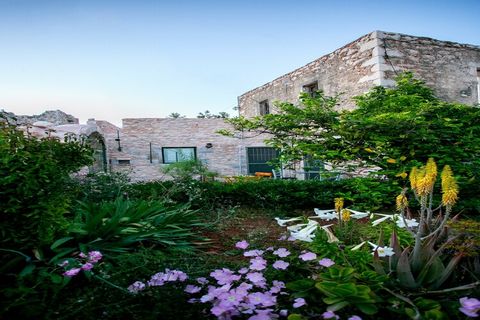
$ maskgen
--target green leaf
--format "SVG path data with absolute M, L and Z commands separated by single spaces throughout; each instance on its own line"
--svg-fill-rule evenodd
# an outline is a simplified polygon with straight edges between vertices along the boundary
M 307 319 L 302 316 L 303 315 L 298 314 L 291 314 L 288 316 L 288 320 L 302 320 Z
M 356 307 L 362 312 L 368 315 L 372 315 L 378 312 L 378 308 L 373 304 L 355 304 Z
M 33 270 L 37 267 L 34 264 L 30 263 L 26 265 L 19 274 L 19 277 L 22 278 L 28 275 L 32 274 Z
M 289 290 L 296 291 L 306 291 L 313 288 L 315 285 L 315 281 L 310 279 L 302 279 L 300 280 L 299 280 L 287 283 L 286 286 Z
M 75 239 L 72 237 L 65 237 L 63 238 L 62 238 L 54 242 L 50 247 L 50 249 L 54 250 L 59 246 L 69 241 L 70 240 Z

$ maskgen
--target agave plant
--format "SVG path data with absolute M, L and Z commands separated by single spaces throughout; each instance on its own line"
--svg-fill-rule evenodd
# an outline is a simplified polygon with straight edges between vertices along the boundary
M 50 248 L 58 253 L 57 259 L 79 249 L 83 251 L 90 250 L 99 250 L 103 252 L 125 252 L 142 243 L 147 243 L 169 249 L 183 249 L 190 248 L 193 242 L 200 239 L 194 229 L 206 225 L 200 221 L 196 211 L 190 210 L 187 205 L 173 206 L 168 206 L 161 202 L 131 201 L 119 198 L 113 202 L 93 203 L 80 203 L 75 218 L 68 231 L 68 236 L 56 241 Z
M 407 289 L 425 288 L 431 290 L 440 289 L 450 277 L 461 259 L 463 253 L 457 253 L 450 257 L 442 254 L 447 244 L 454 240 L 454 237 L 449 237 L 447 223 L 449 221 L 453 206 L 458 199 L 458 187 L 450 167 L 446 165 L 443 169 L 441 175 L 442 200 L 440 205 L 434 208 L 434 186 L 437 179 L 437 165 L 433 159 L 429 159 L 424 167 L 419 168 L 415 167 L 410 171 L 410 184 L 415 200 L 419 202 L 420 208 L 418 214 L 419 224 L 412 224 L 406 193 L 406 187 L 396 199 L 398 214 L 393 219 L 399 219 L 402 225 L 406 227 L 412 234 L 415 240 L 413 247 L 401 248 L 396 231 L 393 232 L 390 241 L 390 245 L 395 254 L 388 258 L 389 262 L 386 271 L 391 274 L 396 274 L 398 285 Z M 376 270 L 382 273 L 386 273 L 378 254 L 374 253 L 374 257 Z

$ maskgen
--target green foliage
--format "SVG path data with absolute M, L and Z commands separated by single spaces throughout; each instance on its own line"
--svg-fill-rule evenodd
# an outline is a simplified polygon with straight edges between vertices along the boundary
M 431 157 L 438 159 L 439 165 L 450 165 L 459 177 L 459 181 L 462 192 L 460 197 L 466 200 L 458 207 L 476 213 L 480 207 L 480 201 L 476 199 L 479 192 L 478 182 L 480 171 L 480 109 L 465 105 L 443 102 L 435 98 L 431 90 L 421 81 L 414 79 L 410 72 L 398 76 L 396 88 L 375 87 L 370 92 L 355 98 L 358 107 L 352 111 L 337 112 L 332 109 L 339 101 L 335 98 L 325 97 L 321 91 L 312 97 L 304 94 L 300 96 L 299 106 L 284 102 L 277 103 L 278 113 L 250 119 L 241 117 L 228 120 L 235 130 L 242 132 L 268 133 L 272 135 L 266 142 L 281 151 L 279 159 L 284 164 L 308 158 L 323 160 L 336 164 L 346 161 L 356 161 L 358 166 L 371 165 L 379 167 L 392 180 L 412 167 L 424 162 Z M 233 134 L 225 130 L 221 130 L 221 134 Z
M 223 118 L 221 119 L 229 118 L 230 115 L 226 112 L 219 112 L 218 114 L 214 114 L 212 113 L 208 110 L 207 109 L 204 113 L 200 112 L 197 116 L 197 118 L 204 118 L 208 119 L 217 118 Z
M 72 183 L 72 192 L 77 193 L 78 194 L 77 199 L 88 202 L 112 201 L 119 197 L 121 197 L 126 190 L 130 180 L 127 174 L 120 172 L 105 173 L 103 172 L 96 172 L 98 173 L 89 174 L 85 177 L 81 177 Z
M 198 217 L 198 213 L 189 209 L 187 205 L 169 206 L 162 202 L 132 201 L 119 198 L 113 202 L 91 203 L 82 203 L 76 211 L 74 221 L 69 225 L 67 237 L 56 240 L 51 247 L 57 254 L 55 259 L 59 259 L 79 249 L 82 251 L 97 250 L 104 252 L 126 252 L 141 244 L 148 245 L 156 245 L 160 248 L 171 250 L 184 250 L 192 248 L 192 241 L 200 240 L 192 228 L 203 226 Z
M 203 180 L 210 180 L 218 174 L 215 172 L 209 170 L 206 164 L 199 160 L 195 159 L 185 160 L 170 164 L 164 167 L 162 167 L 162 171 L 166 174 L 172 177 L 175 181 L 180 182 L 187 182 L 193 179 L 198 176 Z
M 128 188 L 128 193 L 131 198 L 146 199 L 156 199 L 169 198 L 174 202 L 191 201 L 193 207 L 202 208 L 208 208 L 239 205 L 249 207 L 284 210 L 322 208 L 331 208 L 331 199 L 338 197 L 344 197 L 347 203 L 357 209 L 377 210 L 389 206 L 398 191 L 398 187 L 379 180 L 366 178 L 356 178 L 334 181 L 309 180 L 305 181 L 295 180 L 278 180 L 272 179 L 248 180 L 241 180 L 232 183 L 214 182 L 203 183 L 198 181 L 193 181 L 183 184 L 175 183 L 171 181 L 139 183 L 132 185 Z
M 0 213 L 1 217 L 0 230 L 2 248 L 27 249 L 37 248 L 48 244 L 67 227 L 67 223 L 64 216 L 69 207 L 70 197 L 66 192 L 64 186 L 69 180 L 69 174 L 92 162 L 92 150 L 84 143 L 68 137 L 64 143 L 55 138 L 48 138 L 38 139 L 18 130 L 14 127 L 0 121 Z
M 335 267 L 331 267 L 328 272 L 320 274 L 320 280 L 316 283 L 315 287 L 327 296 L 323 300 L 328 306 L 329 304 L 328 310 L 333 311 L 337 311 L 350 305 L 356 307 L 362 312 L 369 315 L 377 313 L 378 309 L 375 303 L 380 301 L 369 286 L 358 284 L 354 276 L 355 269 L 351 268 Z

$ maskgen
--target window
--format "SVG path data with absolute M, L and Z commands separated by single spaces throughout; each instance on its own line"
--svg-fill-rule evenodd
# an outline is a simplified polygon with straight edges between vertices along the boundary
M 273 160 L 278 157 L 279 153 L 276 149 L 269 147 L 247 147 L 248 167 L 248 174 L 255 174 L 255 172 L 272 172 L 273 167 L 266 163 Z
M 130 159 L 117 159 L 117 162 L 119 166 L 130 166 Z
M 166 147 L 162 148 L 163 159 L 163 163 L 174 163 L 182 161 L 191 160 L 196 159 L 196 148 L 194 147 Z
M 259 103 L 259 114 L 262 116 L 270 113 L 269 104 L 268 105 L 268 100 L 264 100 Z
M 303 86 L 303 92 L 307 93 L 308 94 L 309 94 L 312 98 L 319 89 L 318 85 L 318 81 Z

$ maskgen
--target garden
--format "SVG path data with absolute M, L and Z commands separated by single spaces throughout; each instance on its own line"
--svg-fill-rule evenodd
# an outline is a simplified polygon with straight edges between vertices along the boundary
M 280 163 L 296 162 L 306 157 L 335 164 L 349 163 L 352 167 L 376 166 L 376 175 L 344 179 L 298 180 L 251 179 L 245 176 L 229 181 L 198 178 L 212 175 L 200 164 L 176 164 L 168 170 L 172 180 L 134 183 L 123 173 L 96 173 L 80 178 L 75 173 L 92 162 L 92 151 L 81 137 L 67 136 L 63 142 L 53 138 L 37 139 L 0 120 L 0 264 L 1 319 L 343 319 L 464 319 L 478 317 L 480 310 L 480 221 L 479 180 L 480 170 L 480 112 L 478 108 L 439 101 L 429 88 L 408 73 L 397 78 L 397 87 L 389 89 L 378 87 L 355 99 L 359 108 L 348 112 L 335 111 L 337 97 L 326 97 L 321 93 L 300 96 L 300 107 L 289 103 L 278 102 L 278 113 L 252 119 L 236 118 L 228 120 L 236 130 L 271 133 L 268 144 L 280 150 Z

